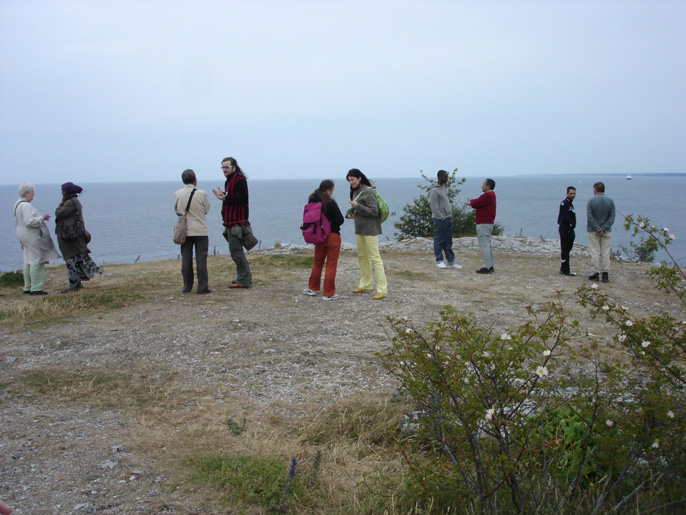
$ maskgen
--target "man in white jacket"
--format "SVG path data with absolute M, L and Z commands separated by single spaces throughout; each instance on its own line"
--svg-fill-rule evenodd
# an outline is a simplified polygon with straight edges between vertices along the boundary
M 187 208 L 187 233 L 185 242 L 181 246 L 183 292 L 188 294 L 192 291 L 194 282 L 193 259 L 193 248 L 195 248 L 198 284 L 197 294 L 204 294 L 210 293 L 208 282 L 207 261 L 209 242 L 206 216 L 210 209 L 210 204 L 206 194 L 203 190 L 196 189 L 197 179 L 195 172 L 191 169 L 187 169 L 182 174 L 182 181 L 186 185 L 175 193 L 175 210 L 178 216 L 185 214 Z

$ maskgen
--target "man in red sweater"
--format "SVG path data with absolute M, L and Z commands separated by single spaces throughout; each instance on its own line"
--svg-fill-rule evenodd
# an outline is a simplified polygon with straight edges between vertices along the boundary
M 486 179 L 482 186 L 482 195 L 475 199 L 468 198 L 466 204 L 475 210 L 475 218 L 478 242 L 482 254 L 483 266 L 475 273 L 482 274 L 489 274 L 494 272 L 494 259 L 492 247 L 491 236 L 495 224 L 496 208 L 496 196 L 494 192 L 495 185 L 495 181 L 491 179 Z

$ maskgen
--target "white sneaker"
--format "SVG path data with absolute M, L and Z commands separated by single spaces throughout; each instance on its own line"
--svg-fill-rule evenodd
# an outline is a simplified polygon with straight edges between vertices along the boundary
M 448 268 L 447 267 L 447 265 L 442 261 L 438 262 L 437 261 L 436 267 L 442 269 Z
M 314 296 L 318 293 L 308 288 L 305 288 L 302 293 L 310 296 Z
M 334 295 L 328 297 L 323 295 L 322 300 L 330 301 L 333 300 L 337 300 L 339 299 L 339 295 L 338 294 L 334 294 Z
M 462 267 L 463 266 L 456 264 L 458 263 L 454 263 L 449 265 L 449 268 L 457 269 L 461 269 Z

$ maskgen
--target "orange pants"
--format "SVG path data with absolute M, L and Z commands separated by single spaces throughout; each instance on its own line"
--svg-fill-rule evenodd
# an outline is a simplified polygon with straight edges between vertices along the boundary
M 322 270 L 326 261 L 323 295 L 327 297 L 334 295 L 335 291 L 335 281 L 337 270 L 337 266 L 340 253 L 341 243 L 341 238 L 340 234 L 331 232 L 324 243 L 315 245 L 314 261 L 308 285 L 311 290 L 316 291 L 320 291 L 321 277 Z

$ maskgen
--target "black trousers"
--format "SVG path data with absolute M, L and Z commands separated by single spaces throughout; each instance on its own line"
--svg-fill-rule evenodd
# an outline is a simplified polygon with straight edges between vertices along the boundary
M 207 260 L 209 245 L 209 240 L 208 236 L 187 236 L 185 241 L 181 246 L 182 272 L 184 291 L 189 293 L 193 288 L 194 281 L 193 260 L 193 248 L 195 247 L 198 283 L 198 292 L 203 292 L 208 290 L 208 283 Z
M 561 246 L 561 263 L 560 272 L 567 274 L 571 273 L 570 266 L 570 255 L 575 239 L 575 233 L 574 229 L 560 227 L 559 231 Z

